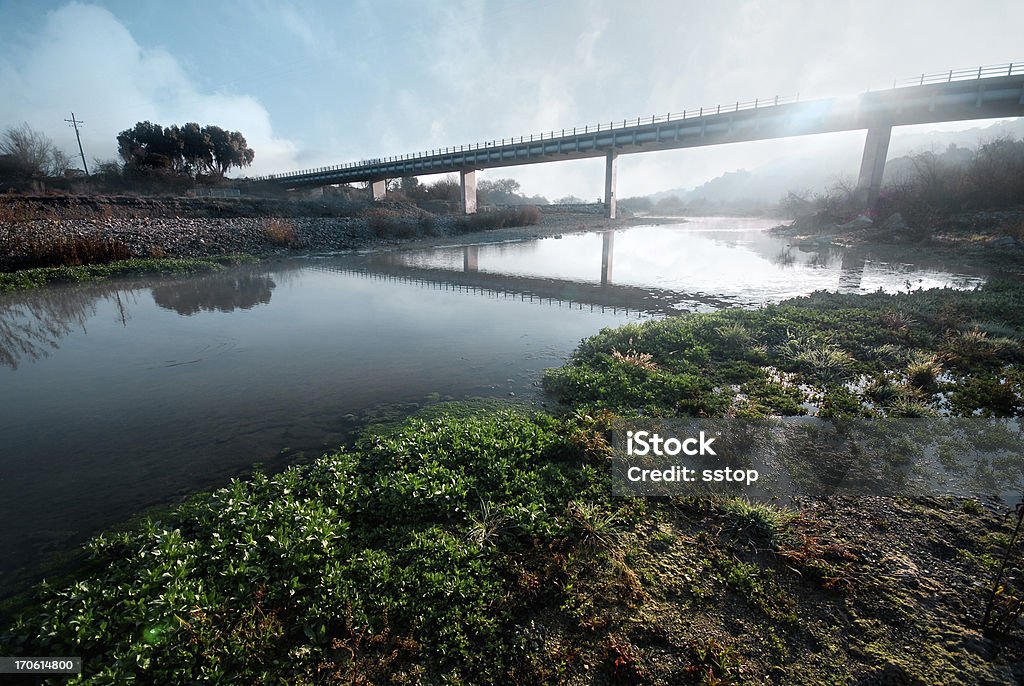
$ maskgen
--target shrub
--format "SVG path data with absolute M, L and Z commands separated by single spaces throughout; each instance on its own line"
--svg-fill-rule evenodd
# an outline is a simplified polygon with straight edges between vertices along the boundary
M 263 221 L 263 233 L 267 240 L 274 245 L 281 247 L 288 247 L 294 244 L 296 240 L 296 230 L 293 222 L 279 218 L 273 218 Z
M 908 380 L 911 386 L 926 391 L 931 392 L 935 390 L 937 381 L 939 376 L 942 372 L 942 367 L 938 359 L 935 355 L 927 355 L 925 356 L 920 356 L 908 365 L 907 372 Z
M 412 219 L 407 219 L 381 208 L 375 208 L 368 211 L 365 216 L 369 227 L 373 235 L 378 238 L 410 238 L 416 236 L 418 223 L 413 223 Z
M 488 212 L 482 212 L 457 219 L 454 226 L 456 233 L 465 233 L 511 227 L 534 225 L 540 221 L 540 213 L 537 207 L 529 205 L 515 207 L 505 208 Z

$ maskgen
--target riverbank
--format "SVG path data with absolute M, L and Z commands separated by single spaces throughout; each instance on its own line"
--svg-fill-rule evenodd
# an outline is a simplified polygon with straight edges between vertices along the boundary
M 752 504 L 741 499 L 615 499 L 610 492 L 608 425 L 615 415 L 756 416 L 814 411 L 831 416 L 988 415 L 1020 416 L 1024 287 L 999 282 L 976 291 L 936 291 L 864 296 L 818 294 L 758 310 L 683 316 L 604 332 L 584 342 L 568 365 L 548 374 L 547 384 L 565 402 L 563 415 L 491 410 L 464 417 L 445 413 L 367 431 L 354 448 L 278 474 L 246 479 L 131 527 L 102 535 L 89 544 L 91 559 L 68 580 L 38 590 L 30 608 L 0 639 L 3 654 L 83 655 L 88 683 L 284 682 L 293 683 L 560 683 L 627 684 L 1016 683 L 1024 676 L 1024 633 L 1015 621 L 984 633 L 979 622 L 1014 521 L 1004 511 L 981 501 L 946 498 L 836 498 L 781 505 Z M 1023 593 L 1016 570 L 1001 594 L 1010 604 Z
M 896 248 L 928 249 L 937 251 L 954 250 L 973 254 L 990 253 L 1008 254 L 1018 259 L 1024 254 L 1024 208 L 1002 210 L 958 212 L 946 217 L 938 217 L 921 225 L 909 226 L 898 212 L 877 222 L 861 214 L 847 221 L 839 221 L 827 214 L 807 215 L 772 229 L 772 234 L 791 237 L 794 245 L 806 248 L 833 246 L 839 247 L 888 246 Z
M 0 198 L 0 270 L 11 271 L 34 266 L 64 266 L 117 259 L 196 258 L 237 254 L 261 256 L 358 250 L 412 244 L 421 247 L 464 241 L 503 241 L 551 235 L 571 230 L 603 228 L 628 224 L 629 220 L 609 221 L 592 212 L 570 212 L 520 207 L 497 208 L 468 217 L 456 215 L 435 215 L 408 203 L 393 202 L 359 205 L 306 201 L 277 201 L 177 198 L 166 199 L 122 198 L 29 197 L 7 196 Z

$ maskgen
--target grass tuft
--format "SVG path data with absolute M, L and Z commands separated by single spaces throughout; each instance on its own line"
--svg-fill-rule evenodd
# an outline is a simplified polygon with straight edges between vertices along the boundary
M 296 231 L 294 223 L 288 220 L 280 218 L 271 218 L 263 221 L 262 231 L 266 239 L 272 244 L 279 247 L 289 247 L 295 244 L 296 240 Z

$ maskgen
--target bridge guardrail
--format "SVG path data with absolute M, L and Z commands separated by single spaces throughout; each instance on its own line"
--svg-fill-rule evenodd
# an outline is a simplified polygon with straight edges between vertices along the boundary
M 897 88 L 937 83 L 946 83 L 956 81 L 973 80 L 1020 74 L 1024 74 L 1024 61 L 1006 64 L 981 66 L 964 69 L 955 69 L 944 72 L 939 72 L 902 79 L 898 79 L 893 82 L 893 89 Z
M 552 140 L 586 134 L 617 130 L 638 126 L 665 123 L 718 114 L 800 102 L 798 94 L 793 96 L 767 98 L 688 109 L 678 112 L 603 123 L 589 124 L 545 132 L 435 149 L 401 155 L 378 158 L 277 174 L 254 177 L 254 181 L 283 180 L 352 169 L 373 165 L 386 164 L 431 158 L 440 155 L 468 152 L 512 145 Z M 966 69 L 957 69 L 895 80 L 892 89 L 936 83 L 981 79 L 1024 74 L 1024 61 L 998 65 L 989 65 Z

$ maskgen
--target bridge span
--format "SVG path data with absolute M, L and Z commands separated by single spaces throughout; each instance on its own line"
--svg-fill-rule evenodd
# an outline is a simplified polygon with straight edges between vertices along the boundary
M 873 207 L 880 189 L 892 128 L 898 126 L 953 121 L 1024 116 L 1024 62 L 923 75 L 894 83 L 891 89 L 863 93 L 857 96 L 801 101 L 797 98 L 777 98 L 734 103 L 544 133 L 261 177 L 290 189 L 357 182 L 369 182 L 374 200 L 384 199 L 387 179 L 454 172 L 460 173 L 462 210 L 468 214 L 476 212 L 476 170 L 597 157 L 605 158 L 604 202 L 608 218 L 616 217 L 616 175 L 618 155 L 855 130 L 868 131 L 856 189 L 863 207 Z

